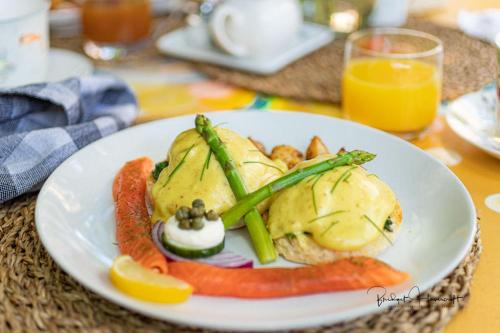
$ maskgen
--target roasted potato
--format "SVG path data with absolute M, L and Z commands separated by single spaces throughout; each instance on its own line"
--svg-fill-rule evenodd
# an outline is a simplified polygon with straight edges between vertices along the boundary
M 320 155 L 329 153 L 329 151 L 327 147 L 322 141 L 320 137 L 316 136 L 314 136 L 311 140 L 309 145 L 306 151 L 306 158 L 307 160 L 312 159 Z
M 256 140 L 251 137 L 248 137 L 249 140 L 254 144 L 257 149 L 265 155 L 267 156 L 266 150 L 264 145 L 260 141 Z
M 273 160 L 277 159 L 281 160 L 286 163 L 288 168 L 290 169 L 303 160 L 303 154 L 298 150 L 292 146 L 288 145 L 279 145 L 274 147 L 271 153 L 270 158 Z
M 346 153 L 346 149 L 343 147 L 342 147 L 337 151 L 336 155 L 340 155 Z

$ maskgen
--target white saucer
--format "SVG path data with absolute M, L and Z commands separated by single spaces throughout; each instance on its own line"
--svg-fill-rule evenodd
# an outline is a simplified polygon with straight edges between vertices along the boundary
M 81 54 L 68 50 L 55 48 L 51 48 L 49 52 L 49 63 L 46 80 L 52 82 L 63 80 L 73 76 L 77 76 L 88 75 L 92 73 L 94 68 L 91 61 Z
M 166 34 L 159 38 L 156 43 L 158 50 L 164 54 L 195 61 L 205 62 L 238 69 L 249 72 L 260 74 L 271 74 L 276 72 L 298 59 L 327 44 L 334 39 L 334 33 L 327 27 L 311 23 L 304 23 L 300 31 L 296 40 L 291 44 L 289 48 L 280 53 L 265 57 L 255 58 L 238 58 L 224 53 L 213 46 L 209 39 L 206 27 L 204 25 L 193 27 L 189 27 L 181 28 Z
M 452 130 L 458 135 L 470 143 L 494 157 L 500 159 L 500 137 L 495 137 L 495 132 L 496 124 L 495 120 L 496 94 L 496 88 L 494 84 L 490 84 L 478 92 L 468 94 L 461 97 L 449 104 L 447 108 L 446 119 Z

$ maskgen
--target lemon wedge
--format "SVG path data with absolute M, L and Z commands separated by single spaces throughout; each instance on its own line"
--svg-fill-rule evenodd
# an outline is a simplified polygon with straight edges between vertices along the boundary
M 109 272 L 110 279 L 114 286 L 123 292 L 137 299 L 153 302 L 164 303 L 179 303 L 185 301 L 191 295 L 193 290 L 191 286 L 183 281 L 168 275 L 160 274 L 145 268 L 135 261 L 130 256 L 124 255 L 116 257 Z

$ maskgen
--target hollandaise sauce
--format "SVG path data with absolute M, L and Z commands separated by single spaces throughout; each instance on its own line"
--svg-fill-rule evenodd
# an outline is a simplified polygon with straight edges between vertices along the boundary
M 313 240 L 321 246 L 334 250 L 343 251 L 354 250 L 364 246 L 383 234 L 384 224 L 395 208 L 397 203 L 393 190 L 376 176 L 359 166 L 343 166 L 318 175 L 311 176 L 294 186 L 277 193 L 273 200 L 270 210 L 268 223 L 271 235 L 274 239 L 282 237 L 288 234 L 298 234 L 303 233 L 310 234 Z M 302 163 L 297 167 L 302 167 L 319 162 L 319 158 Z M 325 155 L 321 159 L 329 158 Z
M 191 129 L 179 134 L 173 143 L 167 156 L 168 164 L 161 172 L 151 191 L 154 208 L 152 219 L 153 223 L 159 220 L 166 221 L 182 206 L 189 206 L 194 199 L 202 198 L 205 204 L 219 214 L 233 206 L 236 202 L 235 198 L 221 166 L 214 157 L 204 139 L 197 133 L 195 129 Z M 249 192 L 253 191 L 278 178 L 284 174 L 283 166 L 275 163 L 255 148 L 249 140 L 228 129 L 222 128 L 216 128 L 217 133 L 226 146 L 235 163 L 238 170 Z M 258 206 L 261 211 L 268 208 L 269 200 Z

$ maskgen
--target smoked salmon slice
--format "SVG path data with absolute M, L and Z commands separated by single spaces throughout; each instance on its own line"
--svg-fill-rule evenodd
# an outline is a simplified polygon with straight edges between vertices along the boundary
M 143 157 L 126 163 L 120 170 L 114 179 L 112 191 L 113 197 L 115 203 L 116 237 L 120 252 L 124 255 L 130 255 L 132 258 L 143 266 L 157 271 L 161 273 L 167 273 L 168 271 L 166 258 L 163 255 L 156 247 L 151 238 L 151 224 L 145 203 L 146 181 L 153 168 L 153 161 L 147 157 Z
M 365 289 L 377 286 L 389 286 L 401 283 L 409 279 L 409 274 L 397 270 L 386 264 L 376 259 L 367 257 L 353 257 L 339 260 L 331 263 L 294 268 L 227 269 L 194 262 L 177 262 L 169 263 L 169 274 L 186 282 L 193 286 L 195 294 L 214 296 L 221 296 L 247 298 L 268 298 L 294 296 L 326 292 Z

